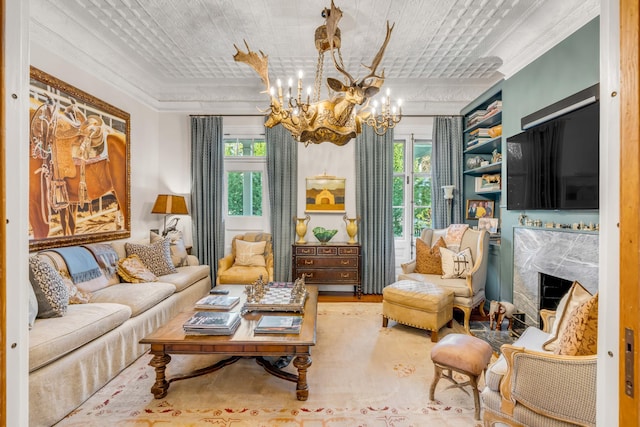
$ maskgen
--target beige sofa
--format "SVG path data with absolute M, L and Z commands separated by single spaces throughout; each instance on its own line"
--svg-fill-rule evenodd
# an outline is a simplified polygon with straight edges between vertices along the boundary
M 118 283 L 110 270 L 112 279 L 109 285 L 91 293 L 89 302 L 82 304 L 70 304 L 64 316 L 35 320 L 29 334 L 29 372 L 30 426 L 48 426 L 53 425 L 78 406 L 148 350 L 148 346 L 139 345 L 139 340 L 156 329 L 178 313 L 193 306 L 194 302 L 208 293 L 211 287 L 210 268 L 206 265 L 200 265 L 196 257 L 189 255 L 183 260 L 186 265 L 175 268 L 178 272 L 158 277 L 158 281 L 147 283 Z M 112 242 L 104 245 L 111 245 L 119 259 L 126 258 L 125 242 Z M 49 250 L 36 254 L 50 264 L 56 259 Z M 67 265 L 60 265 L 59 257 L 53 266 L 63 273 Z M 101 266 L 105 275 L 105 267 Z

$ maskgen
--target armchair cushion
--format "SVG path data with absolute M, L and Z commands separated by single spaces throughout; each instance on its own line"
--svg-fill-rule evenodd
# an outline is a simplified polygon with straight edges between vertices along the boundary
M 446 244 L 443 238 L 441 236 L 432 247 L 430 245 L 419 238 L 416 241 L 416 263 L 415 272 L 423 274 L 435 274 L 442 275 L 442 259 L 439 248 L 446 248 Z
M 235 264 L 241 266 L 255 266 L 262 267 L 266 266 L 264 254 L 267 241 L 251 242 L 237 239 L 236 242 L 236 253 Z
M 469 273 L 473 266 L 471 251 L 468 247 L 457 253 L 449 249 L 440 247 L 439 249 L 442 259 L 442 272 L 443 270 L 442 279 L 465 278 Z
M 597 354 L 597 337 L 598 315 L 598 295 L 597 292 L 594 296 L 574 309 L 566 326 L 563 332 L 559 337 L 555 354 L 574 356 L 581 356 Z

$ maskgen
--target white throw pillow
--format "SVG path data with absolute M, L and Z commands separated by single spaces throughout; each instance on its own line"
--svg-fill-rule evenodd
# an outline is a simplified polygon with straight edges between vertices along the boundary
M 459 252 L 455 252 L 449 249 L 440 247 L 440 251 L 442 260 L 442 269 L 443 273 L 441 277 L 444 279 L 461 278 L 465 278 L 469 273 L 473 267 L 473 262 L 471 252 L 469 248 L 466 248 Z
M 236 257 L 235 264 L 242 266 L 266 266 L 264 254 L 267 241 L 249 242 L 239 239 L 235 239 L 236 251 Z

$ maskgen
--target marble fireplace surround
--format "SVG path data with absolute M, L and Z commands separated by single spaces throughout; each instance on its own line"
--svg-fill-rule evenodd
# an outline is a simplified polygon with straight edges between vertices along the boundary
M 527 325 L 539 326 L 538 316 L 539 306 L 539 273 L 543 273 L 569 280 L 579 282 L 592 293 L 598 292 L 598 249 L 599 237 L 596 232 L 588 232 L 520 227 L 514 227 L 513 245 L 514 249 L 513 300 L 514 304 L 519 311 L 524 312 Z

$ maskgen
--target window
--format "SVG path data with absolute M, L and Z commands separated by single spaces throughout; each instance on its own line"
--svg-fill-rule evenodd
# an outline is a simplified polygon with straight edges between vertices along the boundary
M 393 220 L 394 238 L 408 238 L 406 228 L 410 227 L 412 235 L 418 237 L 423 228 L 432 227 L 431 215 L 432 211 L 431 202 L 431 141 L 424 139 L 414 140 L 412 136 L 411 140 L 398 139 L 394 141 L 394 166 L 393 189 Z
M 225 154 L 226 217 L 261 217 L 265 208 L 268 204 L 266 186 L 266 145 L 264 139 L 241 138 L 228 138 L 224 140 Z

